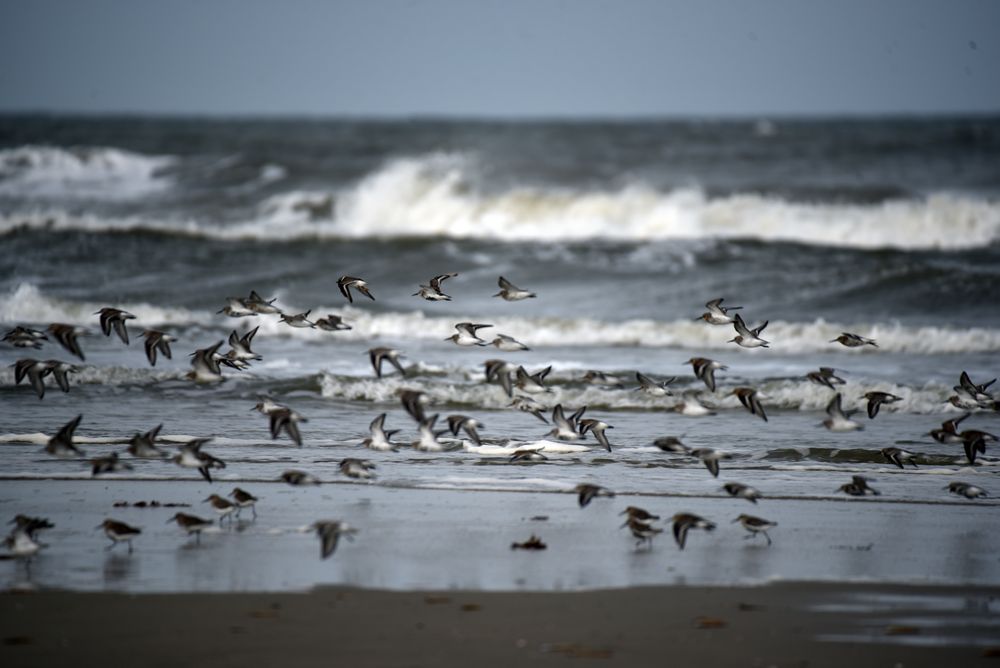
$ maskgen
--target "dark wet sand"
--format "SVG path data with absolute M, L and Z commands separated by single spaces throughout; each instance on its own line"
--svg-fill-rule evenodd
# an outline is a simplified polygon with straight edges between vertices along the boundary
M 126 594 L 45 592 L 0 594 L 0 666 L 100 665 L 197 666 L 484 666 L 606 664 L 637 666 L 955 666 L 1000 665 L 1000 589 L 779 583 L 755 588 L 655 587 L 567 593 L 404 592 L 327 588 L 304 594 Z

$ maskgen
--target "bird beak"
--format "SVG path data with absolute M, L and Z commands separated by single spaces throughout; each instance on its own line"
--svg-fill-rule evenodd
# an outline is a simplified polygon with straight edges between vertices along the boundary
M 740 518 L 735 518 L 735 519 L 731 521 L 731 523 L 735 523 L 739 521 Z
M 103 528 L 103 524 L 102 525 L 98 525 L 93 529 L 95 530 Z

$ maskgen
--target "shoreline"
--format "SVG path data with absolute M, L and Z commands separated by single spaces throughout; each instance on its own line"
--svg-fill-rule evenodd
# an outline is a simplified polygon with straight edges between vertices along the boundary
M 6 667 L 126 661 L 131 665 L 241 666 L 292 663 L 296 665 L 470 665 L 494 666 L 563 664 L 568 658 L 599 660 L 622 665 L 886 666 L 993 665 L 1000 654 L 1000 587 L 904 586 L 787 582 L 753 587 L 655 586 L 580 592 L 388 591 L 326 586 L 304 593 L 148 594 L 84 593 L 49 591 L 28 594 L 0 593 L 0 659 Z

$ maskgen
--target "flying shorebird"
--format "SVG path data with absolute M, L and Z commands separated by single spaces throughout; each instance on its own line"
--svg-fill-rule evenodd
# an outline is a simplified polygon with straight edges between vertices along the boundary
M 673 533 L 676 541 L 680 549 L 684 549 L 688 532 L 691 529 L 702 529 L 710 532 L 716 528 L 715 524 L 697 515 L 688 513 L 678 513 L 671 518 L 673 523 Z
M 434 430 L 435 424 L 438 418 L 438 414 L 434 414 L 421 421 L 418 427 L 420 438 L 412 443 L 415 450 L 426 452 L 441 452 L 450 449 L 439 441 L 438 437 L 448 432 L 448 429 Z
M 329 314 L 324 318 L 320 318 L 314 321 L 317 328 L 327 331 L 337 331 L 350 330 L 353 328 L 344 322 L 341 316 L 333 314 Z
M 490 344 L 497 348 L 499 350 L 506 352 L 528 351 L 530 348 L 512 337 L 504 334 L 497 334 Z
M 51 323 L 47 329 L 61 346 L 82 361 L 85 361 L 85 357 L 79 345 L 78 337 L 87 335 L 88 331 L 84 328 L 66 324 L 58 323 Z
M 618 515 L 627 515 L 629 519 L 636 519 L 642 522 L 648 523 L 660 519 L 660 516 L 650 513 L 642 508 L 634 506 L 626 506 L 628 507 Z
M 419 296 L 424 299 L 430 301 L 451 301 L 451 297 L 441 290 L 441 284 L 443 281 L 458 275 L 456 272 L 438 275 L 430 279 L 428 285 L 419 285 L 419 291 L 410 296 Z
M 113 452 L 106 456 L 95 458 L 90 460 L 93 477 L 107 473 L 111 473 L 133 469 L 132 465 L 119 461 L 119 456 L 117 452 Z
M 549 366 L 535 373 L 529 375 L 523 367 L 519 366 L 516 370 L 515 375 L 515 385 L 521 390 L 533 394 L 547 392 L 551 391 L 544 385 L 544 380 L 551 371 L 552 367 Z
M 258 314 L 281 314 L 282 310 L 272 304 L 276 301 L 276 297 L 269 300 L 264 299 L 255 291 L 251 290 L 249 297 L 243 300 L 243 305 L 248 309 Z
M 855 411 L 845 413 L 842 407 L 842 397 L 840 393 L 837 393 L 826 407 L 826 411 L 829 417 L 822 422 L 827 429 L 834 432 L 844 432 L 864 429 L 860 423 L 850 419 L 850 417 Z
M 169 456 L 166 452 L 157 447 L 155 443 L 159 433 L 163 425 L 161 424 L 144 433 L 136 433 L 129 441 L 129 446 L 126 451 L 135 458 L 158 459 L 163 459 Z
M 144 339 L 144 351 L 151 366 L 155 366 L 157 359 L 157 352 L 161 353 L 168 359 L 172 359 L 171 350 L 169 344 L 176 341 L 174 337 L 168 335 L 163 332 L 155 330 L 148 329 L 142 332 Z
M 969 499 L 979 498 L 988 496 L 986 491 L 980 487 L 968 483 L 955 481 L 950 483 L 945 489 L 954 494 L 963 496 Z
M 533 415 L 544 423 L 548 424 L 548 420 L 544 416 L 542 412 L 546 410 L 545 406 L 532 398 L 524 395 L 518 395 L 514 397 L 510 406 L 519 410 Z
M 51 370 L 47 362 L 37 360 L 33 358 L 24 358 L 16 361 L 14 365 L 14 371 L 15 385 L 18 385 L 26 377 L 31 385 L 40 399 L 44 398 L 45 389 L 44 377 L 49 374 Z
M 279 479 L 288 484 L 294 486 L 316 486 L 321 484 L 320 480 L 312 474 L 298 470 L 286 470 L 281 475 Z
M 683 394 L 681 402 L 671 409 L 683 415 L 690 417 L 698 417 L 714 415 L 716 414 L 714 410 L 700 401 L 696 393 L 691 391 L 688 391 Z
M 995 378 L 983 384 L 975 384 L 971 379 L 967 372 L 962 371 L 960 377 L 959 385 L 953 387 L 960 399 L 964 399 L 967 403 L 972 404 L 979 408 L 996 408 L 996 403 L 992 395 L 986 390 L 997 381 Z
M 655 439 L 653 445 L 663 451 L 668 452 L 687 455 L 691 453 L 692 449 L 683 443 L 679 438 L 672 436 L 668 436 Z
M 219 314 L 224 314 L 230 317 L 236 318 L 243 317 L 255 317 L 259 315 L 257 311 L 249 307 L 244 299 L 237 297 L 227 297 L 225 306 L 216 313 Z
M 190 355 L 192 359 L 191 364 L 193 370 L 187 373 L 186 378 L 200 384 L 215 383 L 224 381 L 219 364 L 218 349 L 225 343 L 221 340 L 211 347 L 197 350 Z
M 836 390 L 835 385 L 844 384 L 847 382 L 836 375 L 836 370 L 829 367 L 820 367 L 817 371 L 813 371 L 806 374 L 807 379 L 814 383 L 828 387 Z
M 63 426 L 54 436 L 50 438 L 46 445 L 45 450 L 48 454 L 58 457 L 64 458 L 75 457 L 83 457 L 86 455 L 74 445 L 73 440 L 74 433 L 79 424 L 82 419 L 82 413 Z
M 351 291 L 352 287 L 362 294 L 374 301 L 375 299 L 369 290 L 368 285 L 363 279 L 346 275 L 339 278 L 337 284 L 343 296 L 351 303 L 353 303 L 353 299 Z
M 503 360 L 495 359 L 491 359 L 484 362 L 484 367 L 486 382 L 489 383 L 497 380 L 509 398 L 513 398 L 513 382 L 511 375 L 515 372 L 517 367 Z
M 844 332 L 839 336 L 829 342 L 840 342 L 844 347 L 855 348 L 870 345 L 874 347 L 878 347 L 876 342 L 872 339 L 863 337 L 849 332 Z
M 651 549 L 653 538 L 658 534 L 662 533 L 663 529 L 652 526 L 651 522 L 642 520 L 638 516 L 630 514 L 620 528 L 628 527 L 632 534 L 637 540 L 636 546 L 638 547 L 646 542 Z M 653 518 L 658 516 L 649 516 Z
M 325 559 L 333 554 L 337 546 L 340 536 L 343 536 L 349 540 L 353 540 L 353 536 L 358 530 L 341 521 L 324 520 L 315 522 L 311 526 L 321 541 L 321 558 Z
M 767 418 L 760 400 L 756 389 L 748 387 L 737 387 L 731 392 L 738 398 L 741 403 L 752 415 L 756 415 L 766 422 Z
M 111 541 L 109 545 L 106 549 L 112 549 L 120 542 L 127 542 L 129 554 L 133 552 L 132 540 L 137 536 L 141 534 L 141 529 L 113 519 L 106 519 L 95 529 L 103 529 L 106 535 Z
M 374 450 L 382 451 L 395 450 L 396 448 L 390 441 L 391 436 L 400 430 L 384 430 L 384 424 L 386 417 L 386 413 L 382 413 L 369 424 L 370 436 L 364 439 L 362 443 L 363 446 Z
M 387 361 L 399 371 L 401 375 L 405 377 L 405 370 L 399 360 L 399 358 L 405 355 L 398 350 L 387 347 L 376 347 L 368 350 L 370 361 L 372 366 L 375 371 L 377 378 L 382 378 L 382 362 Z
M 375 477 L 374 469 L 377 468 L 375 464 L 369 460 L 354 458 L 344 458 L 339 464 L 339 468 L 340 472 L 348 477 L 356 479 L 371 479 Z
M 758 517 L 745 514 L 741 514 L 733 520 L 733 523 L 740 522 L 743 527 L 750 533 L 744 539 L 750 539 L 755 538 L 758 533 L 762 534 L 767 540 L 767 545 L 771 546 L 772 542 L 766 530 L 776 527 L 777 523 L 763 519 Z
M 867 413 L 870 419 L 874 419 L 877 415 L 882 404 L 887 405 L 901 401 L 903 398 L 887 392 L 871 391 L 862 395 L 868 400 L 867 409 Z
M 170 460 L 181 467 L 197 469 L 202 476 L 207 482 L 212 483 L 210 468 L 225 468 L 225 462 L 201 450 L 202 445 L 212 440 L 210 438 L 197 438 L 179 446 L 177 454 Z
M 757 503 L 757 499 L 761 498 L 760 492 L 751 486 L 736 482 L 730 482 L 723 485 L 723 489 L 731 496 L 738 498 L 743 498 L 755 504 Z
M 297 446 L 301 447 L 302 443 L 302 439 L 298 426 L 298 422 L 307 422 L 308 420 L 295 411 L 287 407 L 280 407 L 268 413 L 270 432 L 273 440 L 277 439 L 283 429 L 289 437 Z
M 580 483 L 572 491 L 578 495 L 578 503 L 581 508 L 586 507 L 594 498 L 601 497 L 614 498 L 616 493 L 606 488 L 595 484 Z
M 259 329 L 259 325 L 240 337 L 234 329 L 228 339 L 228 344 L 231 349 L 227 357 L 231 359 L 242 361 L 259 361 L 264 358 L 251 350 L 251 344 L 254 337 Z
M 581 434 L 584 435 L 589 432 L 593 433 L 595 438 L 600 445 L 604 447 L 607 452 L 612 452 L 611 445 L 604 431 L 614 427 L 602 421 L 595 419 L 583 419 L 577 421 Z
M 457 345 L 462 346 L 484 346 L 489 344 L 476 334 L 479 329 L 493 327 L 489 324 L 477 324 L 469 322 L 455 323 L 455 328 L 459 332 L 443 340 L 451 341 Z
M 553 428 L 547 435 L 563 441 L 570 441 L 582 439 L 584 435 L 580 430 L 577 422 L 586 411 L 586 406 L 579 409 L 566 418 L 562 404 L 557 404 L 552 411 L 552 418 Z
M 11 344 L 17 348 L 24 348 L 41 349 L 43 345 L 42 341 L 47 341 L 48 337 L 42 332 L 28 327 L 20 326 L 16 326 L 15 328 L 6 332 L 2 340 Z
M 667 387 L 676 380 L 676 377 L 671 377 L 662 381 L 655 381 L 641 373 L 636 371 L 636 378 L 639 384 L 637 391 L 642 391 L 651 396 L 657 397 L 672 396 L 672 392 Z
M 745 348 L 769 347 L 769 342 L 760 338 L 760 334 L 766 327 L 769 322 L 765 320 L 761 325 L 753 329 L 749 329 L 745 324 L 740 315 L 736 314 L 734 318 L 734 328 L 738 335 L 728 342 L 734 342 L 738 345 Z
M 61 391 L 65 392 L 69 392 L 70 387 L 68 378 L 68 374 L 73 373 L 78 373 L 80 368 L 70 363 L 57 360 L 46 360 L 45 363 L 49 375 L 53 377 Z
M 518 301 L 530 298 L 536 298 L 536 294 L 519 288 L 511 283 L 501 275 L 498 280 L 499 292 L 493 295 L 493 297 L 500 297 L 506 301 Z
M 582 382 L 595 386 L 614 389 L 623 389 L 624 385 L 617 377 L 597 370 L 588 370 L 582 378 Z
M 888 447 L 881 449 L 881 453 L 887 461 L 895 465 L 900 469 L 904 469 L 904 463 L 908 463 L 917 469 L 917 464 L 912 460 L 917 454 L 895 447 Z
M 8 524 L 16 525 L 14 531 L 21 531 L 27 534 L 30 538 L 35 539 L 38 531 L 50 529 L 56 526 L 46 518 L 27 516 L 23 514 L 18 514 Z
M 933 437 L 935 441 L 944 444 L 949 444 L 962 443 L 964 439 L 959 435 L 958 426 L 962 421 L 969 417 L 972 413 L 966 413 L 958 417 L 943 422 L 941 428 L 932 430 L 927 434 Z
M 481 444 L 481 440 L 479 435 L 477 429 L 483 427 L 482 423 L 475 419 L 464 415 L 456 415 L 448 416 L 447 421 L 453 436 L 457 437 L 460 430 L 464 430 L 469 437 L 477 446 Z
M 721 304 L 725 299 L 719 298 L 704 304 L 708 311 L 697 318 L 696 320 L 703 320 L 708 323 L 714 325 L 725 325 L 734 323 L 733 316 L 728 315 L 728 311 L 742 309 L 742 306 L 723 307 Z
M 290 315 L 283 313 L 279 316 L 279 320 L 294 328 L 314 328 L 317 326 L 312 321 L 308 320 L 308 317 L 311 312 L 311 309 L 298 314 Z
M 417 423 L 422 423 L 426 417 L 424 410 L 424 406 L 428 404 L 430 400 L 424 392 L 413 390 L 404 390 L 399 393 L 401 403 L 404 409 Z
M 719 462 L 725 459 L 727 460 L 733 458 L 730 454 L 722 451 L 710 448 L 698 448 L 690 451 L 689 455 L 697 458 L 703 463 L 712 476 L 717 478 L 720 470 Z
M 876 496 L 882 493 L 868 485 L 870 479 L 860 475 L 854 475 L 851 482 L 845 484 L 838 488 L 837 492 L 843 492 L 852 496 L 864 496 L 869 493 Z
M 715 370 L 727 370 L 728 368 L 717 361 L 706 358 L 696 357 L 688 360 L 685 364 L 691 364 L 693 369 L 694 374 L 698 379 L 702 380 L 710 391 L 714 392 L 716 388 Z
M 121 340 L 127 345 L 129 344 L 129 338 L 125 322 L 136 317 L 130 313 L 119 309 L 108 307 L 104 307 L 94 314 L 100 316 L 100 326 L 105 336 L 110 336 L 112 328 Z

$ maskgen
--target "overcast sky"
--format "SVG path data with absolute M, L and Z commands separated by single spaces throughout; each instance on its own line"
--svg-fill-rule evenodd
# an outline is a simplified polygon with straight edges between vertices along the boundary
M 408 1 L 100 0 L 0 0 L 0 110 L 223 114 L 416 115 L 534 117 L 1000 112 L 1000 2 L 989 0 L 694 0 L 687 2 L 624 0 L 412 0 Z

